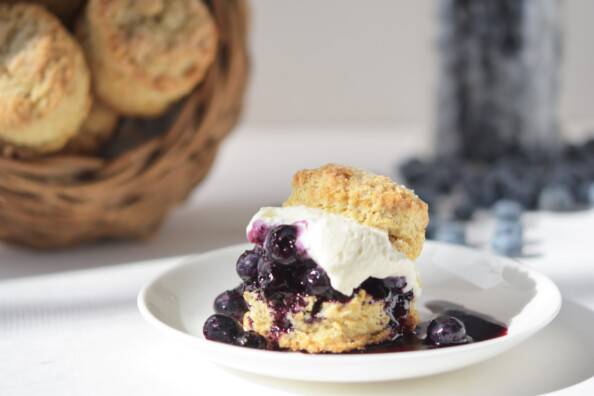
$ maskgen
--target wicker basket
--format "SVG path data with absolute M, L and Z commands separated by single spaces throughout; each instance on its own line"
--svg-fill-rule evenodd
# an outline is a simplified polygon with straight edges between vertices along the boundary
M 139 142 L 127 150 L 116 155 L 87 157 L 59 154 L 33 160 L 0 158 L 0 239 L 14 243 L 37 248 L 57 248 L 100 239 L 144 238 L 155 232 L 170 209 L 183 200 L 207 174 L 216 155 L 219 143 L 237 122 L 241 107 L 248 69 L 246 50 L 247 8 L 244 0 L 212 0 L 207 2 L 217 22 L 220 39 L 218 56 L 201 84 L 163 118 L 154 122 L 127 120 L 120 124 L 120 128 L 136 129 L 142 136 L 151 135 L 150 139 Z M 153 130 L 143 135 L 145 126 Z

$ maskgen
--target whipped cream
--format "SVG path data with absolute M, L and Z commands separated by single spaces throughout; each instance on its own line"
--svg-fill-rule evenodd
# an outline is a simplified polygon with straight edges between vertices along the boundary
M 369 277 L 382 278 L 397 276 L 405 277 L 407 284 L 404 291 L 412 290 L 416 297 L 421 295 L 415 263 L 393 247 L 386 231 L 376 228 L 364 225 L 348 217 L 330 213 L 323 210 L 301 206 L 291 207 L 263 207 L 253 217 L 247 227 L 248 240 L 251 231 L 256 227 L 286 224 L 297 226 L 299 230 L 297 244 L 306 251 L 309 257 L 325 270 L 334 289 L 348 296 Z

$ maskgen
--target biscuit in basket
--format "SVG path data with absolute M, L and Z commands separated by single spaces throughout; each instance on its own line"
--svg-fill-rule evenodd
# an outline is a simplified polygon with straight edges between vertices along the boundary
M 89 72 L 81 49 L 55 16 L 42 7 L 34 4 L 17 4 L 0 4 L 0 138 L 3 152 L 17 152 L 22 151 L 32 155 L 59 150 L 74 135 L 87 115 L 91 105 L 90 84 Z
M 207 7 L 199 0 L 152 0 L 138 1 L 116 0 L 90 0 L 78 30 L 80 35 L 86 36 L 82 40 L 93 75 L 94 87 L 98 97 L 119 113 L 130 116 L 157 116 L 165 111 L 170 104 L 188 93 L 202 80 L 216 53 L 217 35 L 215 23 Z
M 80 154 L 92 154 L 97 153 L 102 146 L 111 136 L 118 122 L 118 114 L 99 100 L 95 98 L 90 113 L 83 123 L 79 131 L 67 144 L 64 151 L 66 152 Z

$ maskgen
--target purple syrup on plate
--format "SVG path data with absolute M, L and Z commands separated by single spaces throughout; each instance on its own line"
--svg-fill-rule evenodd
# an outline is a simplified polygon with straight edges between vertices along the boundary
M 433 320 L 419 324 L 415 333 L 406 334 L 395 340 L 369 346 L 362 350 L 348 352 L 348 354 L 379 353 L 388 353 L 426 350 L 447 347 L 453 347 L 459 345 L 484 341 L 500 337 L 507 335 L 507 327 L 489 316 L 473 311 L 467 309 L 460 305 L 444 301 L 432 301 L 425 304 L 427 308 L 439 318 L 450 317 L 457 319 L 464 324 L 465 332 L 468 337 L 467 341 L 459 344 L 441 345 L 436 345 L 427 339 L 427 330 L 432 325 Z
M 286 314 L 302 311 L 306 306 L 305 295 L 318 297 L 311 312 L 311 322 L 318 320 L 317 316 L 324 302 L 347 302 L 353 297 L 341 294 L 333 288 L 324 269 L 306 255 L 297 243 L 299 227 L 292 225 L 268 226 L 262 222 L 256 222 L 248 234 L 248 239 L 257 246 L 241 255 L 236 264 L 237 273 L 243 282 L 239 287 L 222 293 L 214 301 L 215 314 L 207 319 L 203 332 L 207 339 L 236 345 L 262 349 L 279 349 L 276 341 L 282 334 L 292 330 L 292 325 Z M 390 317 L 391 341 L 348 353 L 379 353 L 430 349 L 464 344 L 491 339 L 507 334 L 507 328 L 493 319 L 481 314 L 467 310 L 461 306 L 441 301 L 430 302 L 425 305 L 437 316 L 430 321 L 420 324 L 412 333 L 407 326 L 410 304 L 413 299 L 413 291 L 405 291 L 407 285 L 405 277 L 389 277 L 384 279 L 369 278 L 354 291 L 354 296 L 362 289 L 376 300 L 383 301 L 386 314 Z M 273 317 L 269 342 L 254 332 L 244 332 L 240 322 L 247 308 L 243 296 L 244 290 L 256 292 L 267 302 Z

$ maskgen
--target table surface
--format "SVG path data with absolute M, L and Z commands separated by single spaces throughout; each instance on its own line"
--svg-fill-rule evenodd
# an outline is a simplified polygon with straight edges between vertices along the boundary
M 280 380 L 246 374 L 217 366 L 166 337 L 143 322 L 136 308 L 135 297 L 141 286 L 161 272 L 180 261 L 181 257 L 244 241 L 244 226 L 258 207 L 279 204 L 289 192 L 290 177 L 295 170 L 331 162 L 345 163 L 387 174 L 393 173 L 394 162 L 409 155 L 427 151 L 427 139 L 413 129 L 361 129 L 358 133 L 316 128 L 262 128 L 255 130 L 239 129 L 225 144 L 209 177 L 195 192 L 187 203 L 173 212 L 158 235 L 149 241 L 97 244 L 51 253 L 34 252 L 0 245 L 0 379 L 0 395 L 152 395 L 171 394 L 180 395 L 241 392 L 245 394 L 399 394 L 545 394 L 594 394 L 594 257 L 589 253 L 594 225 L 594 211 L 565 214 L 529 214 L 524 217 L 533 257 L 519 259 L 550 276 L 562 291 L 564 302 L 560 314 L 551 325 L 523 344 L 494 359 L 462 370 L 426 378 L 371 384 L 322 384 Z M 473 244 L 482 245 L 492 230 L 491 218 L 483 215 L 469 227 Z

